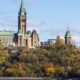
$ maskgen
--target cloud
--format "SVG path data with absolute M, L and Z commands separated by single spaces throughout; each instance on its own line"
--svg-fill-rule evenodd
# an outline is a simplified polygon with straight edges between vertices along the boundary
M 16 27 L 17 25 L 13 22 L 9 22 L 11 23 L 8 22 L 6 23 L 0 23 L 1 28 L 2 27 L 5 27 L 6 29 L 6 25 L 8 27 Z
M 38 27 L 42 26 L 47 22 L 43 21 L 28 21 L 28 27 L 34 28 L 32 27 Z
M 9 16 L 4 17 L 7 19 L 1 21 L 3 22 L 0 22 L 0 26 L 17 26 L 17 22 L 16 19 L 10 18 L 9 17 Z
M 73 35 L 72 38 L 73 42 L 78 46 L 80 46 L 80 36 L 78 35 Z
M 9 16 L 9 19 L 7 15 L 5 18 L 6 19 L 1 20 L 0 23 L 0 30 L 9 30 L 16 31 L 18 27 L 17 28 L 17 23 L 16 19 L 10 18 Z
M 72 39 L 76 41 L 76 42 L 80 42 L 80 36 L 79 35 L 76 35 L 72 36 Z
M 71 31 L 75 34 L 76 34 L 80 33 L 80 26 L 76 26 L 73 28 L 71 28 Z

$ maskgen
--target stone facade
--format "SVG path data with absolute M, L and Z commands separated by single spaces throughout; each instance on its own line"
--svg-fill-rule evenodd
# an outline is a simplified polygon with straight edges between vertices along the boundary
M 14 39 L 13 41 L 14 33 L 16 32 L 12 31 L 8 31 L 2 30 L 4 31 L 0 31 L 0 43 L 5 47 L 10 45 L 11 46 L 15 45 L 14 44 Z
M 25 9 L 23 0 L 22 0 L 20 10 L 18 16 L 18 46 L 22 47 L 35 48 L 40 46 L 39 43 L 39 37 L 36 30 L 33 30 L 31 34 L 31 31 L 29 31 L 26 29 L 27 25 L 27 20 L 26 16 L 27 18 L 26 13 L 26 9 Z
M 67 30 L 65 36 L 65 44 L 70 45 L 72 44 L 72 38 L 71 34 L 69 30 Z
M 1 43 L 5 46 L 11 46 L 12 44 L 12 47 L 15 43 L 15 46 L 21 47 L 34 48 L 41 46 L 39 45 L 40 41 L 39 43 L 39 37 L 36 30 L 31 31 L 33 32 L 27 30 L 26 27 L 27 29 L 27 18 L 26 13 L 27 15 L 26 10 L 24 6 L 24 2 L 25 1 L 21 0 L 21 5 L 18 15 L 18 32 L 16 33 L 13 31 L 0 31 L 0 43 Z

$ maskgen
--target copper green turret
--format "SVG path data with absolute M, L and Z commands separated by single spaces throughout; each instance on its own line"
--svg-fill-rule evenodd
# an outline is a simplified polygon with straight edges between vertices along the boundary
M 70 32 L 71 31 L 67 30 L 65 36 L 65 44 L 71 45 L 72 41 L 72 37 Z
M 25 11 L 24 0 L 21 0 L 21 3 L 20 12 L 24 12 Z
M 25 33 L 26 33 L 26 10 L 24 6 L 26 6 L 24 4 L 24 0 L 21 0 L 20 11 L 19 9 L 18 20 L 18 32 L 22 31 L 20 32 Z

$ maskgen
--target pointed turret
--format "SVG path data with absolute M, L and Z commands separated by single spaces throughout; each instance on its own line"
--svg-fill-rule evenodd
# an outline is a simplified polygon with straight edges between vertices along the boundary
M 21 0 L 21 4 L 18 16 L 18 46 L 22 46 L 20 45 L 25 46 L 26 46 L 26 42 L 25 44 L 26 40 L 25 42 L 24 37 L 26 33 L 26 25 L 27 19 L 26 14 L 26 10 L 24 6 L 24 2 L 25 1 Z
M 35 48 L 40 46 L 39 38 L 38 34 L 36 30 L 33 30 L 32 33 L 31 38 L 32 36 L 32 46 L 35 47 Z
M 69 29 L 66 31 L 65 38 L 65 44 L 69 44 L 68 45 L 72 44 L 72 37 L 70 32 Z
M 20 11 L 22 11 L 22 12 L 26 10 L 24 4 L 24 0 L 21 0 L 21 4 Z
M 24 0 L 21 0 L 21 4 L 20 9 L 18 16 L 18 33 L 20 29 L 22 32 L 22 33 L 26 33 L 26 10 L 24 6 Z

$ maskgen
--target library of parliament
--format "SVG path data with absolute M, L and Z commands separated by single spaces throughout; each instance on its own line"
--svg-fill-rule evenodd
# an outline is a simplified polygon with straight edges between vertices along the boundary
M 40 46 L 40 43 L 38 34 L 36 30 L 31 31 L 33 32 L 27 30 L 27 17 L 26 10 L 24 6 L 24 2 L 25 1 L 21 0 L 21 4 L 20 9 L 18 15 L 18 32 L 16 33 L 13 31 L 5 31 L 7 30 L 0 31 L 0 43 L 1 43 L 5 46 L 12 46 L 10 45 L 14 46 L 23 47 L 31 48 L 35 48 Z

